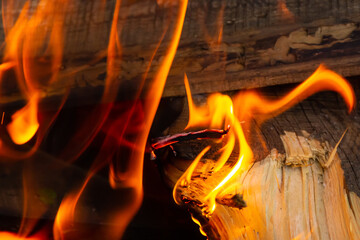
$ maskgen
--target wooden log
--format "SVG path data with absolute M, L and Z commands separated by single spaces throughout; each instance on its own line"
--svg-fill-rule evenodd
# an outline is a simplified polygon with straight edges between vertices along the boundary
M 184 71 L 188 74 L 194 93 L 222 91 L 266 86 L 303 81 L 308 76 L 323 62 L 336 71 L 345 76 L 360 75 L 359 60 L 359 17 L 360 1 L 331 1 L 323 0 L 310 3 L 304 0 L 271 0 L 267 1 L 219 0 L 206 1 L 194 0 L 189 3 L 181 40 L 164 92 L 164 96 L 175 96 L 184 95 L 183 78 Z M 101 3 L 95 0 L 85 1 L 75 0 L 66 8 L 64 57 L 61 74 L 57 83 L 42 92 L 44 97 L 62 94 L 67 87 L 76 88 L 79 95 L 88 99 L 94 97 L 88 88 L 103 87 L 106 74 L 106 64 L 103 57 L 100 61 L 92 61 L 107 48 L 115 1 L 106 1 L 102 12 Z M 166 28 L 173 29 L 173 17 L 177 4 L 165 4 L 160 1 L 151 0 L 143 1 L 129 1 L 123 1 L 118 25 L 122 27 L 120 36 L 123 49 L 119 78 L 123 83 L 121 88 L 124 92 L 135 91 L 149 63 L 154 50 Z M 166 35 L 153 61 L 148 77 L 151 78 L 157 69 L 167 48 L 170 34 Z M 3 103 L 21 99 L 14 89 L 8 89 L 0 101 Z M 24 1 L 20 1 L 13 11 L 13 17 L 17 17 Z M 0 33 L 0 41 L 4 41 L 4 35 Z M 36 3 L 32 2 L 31 9 L 35 9 Z
M 218 180 L 230 170 L 230 164 L 215 175 L 208 171 L 214 163 L 211 159 L 201 163 L 195 172 L 207 177 L 193 175 L 191 184 L 186 187 L 178 189 L 177 195 L 184 200 L 184 204 L 193 213 L 193 217 L 198 218 L 203 232 L 211 239 L 358 239 L 360 235 L 359 208 L 360 198 L 351 192 L 347 192 L 344 182 L 344 178 L 340 163 L 340 159 L 336 153 L 336 148 L 331 147 L 327 142 L 321 142 L 309 137 L 308 133 L 303 132 L 303 137 L 287 131 L 282 137 L 286 152 L 281 154 L 275 149 L 264 159 L 255 163 L 244 172 L 238 175 L 229 185 L 235 184 L 237 188 L 229 188 L 218 195 L 217 207 L 211 215 L 204 215 L 201 210 L 206 208 L 205 196 L 218 184 Z M 221 201 L 222 197 L 228 198 L 228 195 L 235 196 L 241 195 L 246 203 L 246 207 L 235 206 L 226 201 Z

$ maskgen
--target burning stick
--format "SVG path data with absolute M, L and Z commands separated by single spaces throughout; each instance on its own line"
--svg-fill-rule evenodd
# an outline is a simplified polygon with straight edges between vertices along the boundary
M 151 154 L 155 157 L 156 157 L 153 151 L 156 150 L 169 146 L 171 147 L 172 144 L 184 141 L 200 139 L 219 139 L 223 137 L 228 133 L 229 129 L 230 128 L 223 130 L 211 129 L 207 129 L 194 132 L 181 133 L 173 135 L 170 135 L 154 139 L 151 140 L 150 148 Z M 176 152 L 173 153 L 176 155 Z

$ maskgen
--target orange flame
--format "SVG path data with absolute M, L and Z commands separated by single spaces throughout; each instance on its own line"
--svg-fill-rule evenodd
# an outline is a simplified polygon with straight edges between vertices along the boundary
M 53 235 L 56 240 L 71 239 L 83 239 L 82 229 L 75 224 L 77 206 L 85 189 L 91 180 L 100 169 L 109 166 L 109 182 L 114 191 L 131 191 L 127 205 L 116 208 L 106 215 L 111 227 L 102 231 L 108 238 L 119 239 L 141 204 L 143 195 L 142 188 L 143 157 L 150 128 L 161 97 L 166 80 L 179 43 L 187 7 L 188 0 L 179 0 L 177 21 L 170 44 L 155 76 L 148 85 L 142 83 L 132 102 L 125 107 L 114 104 L 120 84 L 120 63 L 122 52 L 120 36 L 123 27 L 119 23 L 121 0 L 116 0 L 107 53 L 107 75 L 105 81 L 105 88 L 101 101 L 102 105 L 93 111 L 89 123 L 84 125 L 71 140 L 61 157 L 69 161 L 73 160 L 81 155 L 100 131 L 104 132 L 106 136 L 99 153 L 89 171 L 80 188 L 75 189 L 64 197 L 57 213 L 53 229 Z M 12 14 L 16 0 L 3 1 L 2 13 L 5 35 L 4 61 L 0 66 L 0 81 L 4 72 L 12 70 L 15 74 L 17 85 L 27 104 L 13 115 L 10 124 L 4 123 L 13 143 L 20 145 L 25 144 L 35 137 L 36 143 L 27 154 L 19 155 L 27 157 L 34 153 L 47 129 L 54 120 L 65 102 L 65 95 L 55 114 L 49 117 L 42 116 L 40 105 L 44 90 L 57 81 L 63 56 L 65 8 L 69 5 L 69 0 L 39 0 L 34 10 L 32 1 L 27 0 L 16 20 Z M 245 138 L 242 123 L 257 114 L 266 118 L 269 113 L 278 114 L 302 99 L 320 90 L 331 90 L 339 92 L 344 98 L 350 111 L 354 106 L 354 93 L 349 84 L 339 76 L 321 66 L 309 79 L 284 98 L 277 101 L 267 101 L 252 92 L 236 95 L 234 104 L 230 97 L 220 94 L 211 95 L 208 100 L 208 106 L 196 107 L 191 97 L 189 84 L 185 76 L 185 83 L 189 100 L 190 118 L 187 128 L 198 127 L 224 128 L 230 130 L 224 140 L 224 145 L 219 151 L 219 157 L 213 171 L 218 173 L 228 161 L 235 147 L 238 147 L 237 162 L 233 163 L 232 168 L 203 199 L 207 204 L 209 213 L 213 212 L 216 206 L 215 199 L 236 176 L 248 166 L 252 159 L 252 152 Z M 31 174 L 27 178 L 24 173 L 24 216 L 35 211 L 34 215 L 40 216 L 47 210 L 46 206 L 38 208 L 31 201 L 35 195 L 32 189 Z M 36 223 L 23 220 L 18 234 L 0 232 L 0 239 L 34 240 L 44 239 L 39 235 L 30 236 Z M 193 173 L 201 160 L 212 147 L 208 146 L 201 152 L 175 186 L 174 193 L 175 200 L 180 203 L 176 195 L 176 188 L 191 184 Z M 211 39 L 212 47 L 219 47 L 222 37 L 222 20 L 225 4 L 218 19 L 218 40 Z M 0 139 L 0 154 L 16 157 L 16 150 L 12 150 Z M 150 70 L 151 62 L 157 52 L 157 46 L 146 71 Z M 119 167 L 124 160 L 128 161 L 126 166 Z M 102 1 L 103 12 L 107 1 Z M 175 7 L 174 1 L 166 1 Z M 87 126 L 93 124 L 91 129 Z M 159 5 L 164 2 L 159 0 Z
M 15 144 L 23 144 L 29 141 L 36 133 L 40 126 L 37 118 L 39 99 L 43 87 L 47 86 L 57 80 L 57 76 L 61 66 L 63 47 L 63 31 L 64 9 L 68 0 L 59 0 L 55 1 L 41 0 L 33 12 L 30 8 L 30 0 L 25 3 L 15 23 L 13 14 L 15 5 L 14 1 L 10 0 L 8 1 L 3 1 L 2 12 L 3 21 L 5 32 L 5 45 L 3 63 L 4 64 L 14 69 L 19 88 L 24 97 L 28 101 L 26 105 L 12 116 L 12 121 L 7 127 L 10 136 Z
M 10 136 L 15 144 L 23 144 L 27 142 L 34 136 L 38 129 L 39 125 L 37 118 L 38 94 L 34 94 L 26 106 L 15 113 L 12 117 L 13 121 L 9 124 L 7 126 Z
M 270 114 L 274 115 L 279 114 L 304 99 L 317 92 L 327 90 L 337 92 L 343 97 L 350 113 L 353 109 L 355 104 L 355 94 L 350 84 L 339 75 L 321 65 L 320 65 L 318 69 L 305 81 L 284 97 L 278 100 L 272 101 L 263 98 L 254 92 L 250 91 L 238 94 L 235 98 L 235 104 L 237 105 L 236 112 L 237 117 L 241 120 L 245 120 L 255 114 L 260 114 L 264 119 L 268 118 Z
M 55 239 L 67 239 L 66 233 L 73 231 L 79 230 L 72 227 L 76 214 L 76 206 L 85 188 L 95 173 L 109 163 L 110 170 L 109 179 L 111 187 L 118 191 L 131 190 L 131 194 L 127 195 L 131 200 L 124 206 L 114 207 L 112 212 L 108 214 L 108 219 L 112 226 L 105 230 L 108 239 L 119 239 L 122 235 L 126 227 L 139 208 L 143 198 L 142 185 L 143 157 L 144 156 L 147 139 L 162 93 L 180 38 L 187 7 L 187 0 L 181 0 L 179 6 L 177 21 L 169 47 L 163 61 L 158 70 L 152 82 L 148 85 L 146 90 L 142 85 L 133 103 L 129 103 L 124 109 L 120 109 L 120 115 L 118 112 L 114 121 L 109 121 L 108 127 L 105 131 L 107 135 L 99 154 L 88 174 L 81 188 L 65 197 L 58 211 L 54 227 L 54 235 Z M 108 75 L 103 100 L 105 102 L 111 102 L 116 95 L 113 91 L 118 85 L 118 69 L 116 59 L 121 51 L 118 34 L 117 21 L 120 5 L 120 1 L 118 0 L 116 6 L 116 11 L 114 15 L 113 25 L 108 48 Z M 106 113 L 110 116 L 118 110 L 116 104 L 113 104 L 112 110 Z M 126 160 L 128 164 L 125 169 L 119 167 L 120 162 Z M 145 97 L 144 101 L 139 101 L 140 94 Z M 104 130 L 108 126 L 104 123 Z
M 20 237 L 16 234 L 8 232 L 0 232 L 0 239 L 3 240 L 40 240 L 45 238 L 37 237 Z
M 224 165 L 228 163 L 232 165 L 231 170 L 221 179 L 217 180 L 218 184 L 201 199 L 198 199 L 207 206 L 203 210 L 205 214 L 211 214 L 216 208 L 216 198 L 237 175 L 248 168 L 253 159 L 253 154 L 247 142 L 243 129 L 248 130 L 249 126 L 250 118 L 256 118 L 264 121 L 271 116 L 279 114 L 309 96 L 317 92 L 327 90 L 338 92 L 344 99 L 349 112 L 354 108 L 355 100 L 354 92 L 350 84 L 343 78 L 334 72 L 321 65 L 309 78 L 285 96 L 277 100 L 269 100 L 264 98 L 252 91 L 241 92 L 234 97 L 234 108 L 231 97 L 217 93 L 210 95 L 205 106 L 196 106 L 193 101 L 190 91 L 189 83 L 185 74 L 185 84 L 189 106 L 189 120 L 186 129 L 196 127 L 218 128 L 223 129 L 229 129 L 227 136 L 223 140 L 224 146 L 219 150 L 220 156 L 217 160 L 215 165 L 211 170 L 215 173 L 221 170 Z M 197 165 L 211 147 L 209 145 L 201 152 L 185 172 L 178 180 L 173 191 L 174 198 L 177 203 L 181 205 L 181 199 L 178 195 L 178 188 L 190 185 L 192 180 L 192 174 L 195 170 Z M 229 163 L 230 154 L 237 152 L 237 161 Z M 238 146 L 239 150 L 234 152 L 236 146 Z

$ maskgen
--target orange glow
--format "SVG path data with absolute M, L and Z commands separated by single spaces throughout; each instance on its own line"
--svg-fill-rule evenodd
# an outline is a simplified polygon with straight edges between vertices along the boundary
M 8 232 L 0 232 L 0 239 L 3 240 L 41 240 L 45 239 L 41 237 L 40 236 L 28 237 L 21 237 L 16 234 Z
M 27 105 L 15 113 L 12 117 L 12 122 L 9 124 L 7 126 L 8 131 L 14 143 L 19 144 L 23 144 L 27 142 L 34 136 L 38 129 L 39 125 L 37 118 L 37 114 L 38 96 L 34 95 L 27 104 Z
M 229 96 L 224 95 L 217 93 L 213 94 L 208 97 L 206 105 L 196 106 L 193 101 L 190 91 L 190 87 L 186 75 L 184 80 L 189 104 L 189 120 L 186 129 L 197 127 L 225 129 L 229 129 L 227 135 L 221 140 L 224 145 L 219 151 L 220 155 L 211 171 L 215 173 L 221 170 L 225 164 L 231 165 L 231 169 L 222 177 L 216 180 L 217 184 L 208 192 L 204 196 L 200 196 L 200 202 L 205 204 L 203 211 L 206 214 L 211 214 L 216 208 L 216 197 L 224 191 L 230 188 L 229 183 L 240 173 L 249 168 L 253 160 L 253 154 L 247 142 L 244 132 L 249 131 L 251 118 L 263 121 L 288 109 L 302 100 L 317 92 L 328 90 L 338 92 L 343 98 L 348 108 L 349 112 L 354 108 L 355 100 L 354 91 L 348 82 L 343 78 L 334 72 L 321 65 L 309 78 L 293 90 L 283 97 L 277 100 L 268 100 L 253 91 L 247 91 L 241 92 L 234 97 L 234 104 Z M 192 179 L 192 175 L 205 153 L 212 147 L 208 146 L 201 152 L 185 172 L 178 180 L 173 191 L 174 198 L 177 203 L 181 205 L 181 199 L 178 195 L 178 188 L 190 186 Z M 236 154 L 237 161 L 229 161 L 230 155 Z M 239 149 L 235 149 L 237 145 Z
M 99 231 L 107 239 L 120 239 L 132 219 L 140 207 L 143 197 L 143 164 L 146 146 L 151 126 L 159 104 L 167 78 L 179 44 L 187 8 L 188 0 L 170 1 L 157 0 L 160 7 L 164 5 L 178 9 L 176 21 L 171 19 L 152 55 L 141 83 L 129 102 L 117 102 L 122 81 L 122 54 L 121 36 L 126 16 L 122 15 L 121 0 L 116 0 L 111 25 L 108 46 L 99 54 L 97 61 L 106 57 L 106 74 L 103 93 L 99 104 L 94 106 L 84 122 L 59 150 L 59 155 L 53 156 L 62 166 L 78 159 L 98 136 L 101 141 L 101 148 L 96 150 L 96 155 L 93 162 L 85 167 L 89 168 L 80 180 L 80 184 L 73 187 L 65 194 L 58 209 L 53 227 L 53 236 L 55 240 L 77 239 L 86 239 L 87 228 L 76 223 L 81 220 L 82 198 L 91 182 L 100 170 L 108 170 L 109 191 L 121 196 L 122 204 L 113 199 L 114 205 L 101 215 L 104 224 Z M 0 137 L 0 155 L 13 159 L 26 158 L 31 162 L 38 156 L 32 158 L 66 101 L 67 93 L 63 95 L 48 117 L 42 107 L 42 98 L 56 86 L 64 60 L 65 26 L 67 9 L 72 3 L 67 0 L 25 0 L 21 7 L 21 12 L 14 13 L 20 3 L 13 0 L 2 0 L 2 16 L 5 38 L 2 50 L 4 56 L 0 65 L 0 82 L 6 71 L 10 73 L 24 102 L 24 106 L 13 114 L 9 123 L 11 112 L 2 113 L 1 124 L 10 137 L 8 145 L 7 137 Z M 212 213 L 216 207 L 216 198 L 240 172 L 245 170 L 252 163 L 253 154 L 246 140 L 243 122 L 259 115 L 263 120 L 274 114 L 278 114 L 317 91 L 330 90 L 340 93 L 351 112 L 355 103 L 353 90 L 345 80 L 335 73 L 320 66 L 318 70 L 306 81 L 282 99 L 274 101 L 269 101 L 252 92 L 241 93 L 234 98 L 234 102 L 230 97 L 219 93 L 211 94 L 205 106 L 196 106 L 191 96 L 189 83 L 185 74 L 185 83 L 189 105 L 190 118 L 186 129 L 199 128 L 227 129 L 229 133 L 217 142 L 223 144 L 218 152 L 216 163 L 211 171 L 215 173 L 220 172 L 226 164 L 231 168 L 220 178 L 212 189 L 204 195 L 202 199 L 207 205 L 206 213 Z M 0 239 L 9 240 L 38 240 L 46 238 L 38 234 L 28 235 L 36 231 L 38 218 L 52 211 L 50 204 L 36 202 L 40 198 L 37 189 L 36 171 L 30 171 L 24 163 L 23 180 L 23 220 L 18 233 L 0 232 Z M 176 184 L 173 193 L 176 203 L 181 203 L 176 190 L 192 183 L 194 173 L 204 157 L 210 152 L 211 145 L 202 150 Z M 217 22 L 217 33 L 213 36 L 207 34 L 209 45 L 220 53 L 223 30 L 223 13 L 226 5 L 223 3 Z M 164 56 L 159 57 L 158 50 L 165 37 L 171 37 Z M 65 85 L 71 82 L 71 75 L 86 68 L 82 66 L 62 75 L 70 78 Z M 158 69 L 151 69 L 153 59 L 162 59 L 160 64 L 155 64 Z M 102 0 L 102 11 L 106 16 L 107 2 Z M 233 162 L 228 160 L 234 152 L 238 154 Z M 150 80 L 147 75 L 148 72 L 155 73 Z M 29 143 L 25 146 L 13 146 L 18 145 Z M 194 217 L 194 222 L 200 224 Z
M 0 239 L 3 240 L 45 240 L 47 239 L 45 231 L 41 231 L 37 233 L 36 234 L 27 236 L 25 237 L 24 235 L 12 233 L 13 232 L 0 232 Z
M 284 20 L 290 21 L 294 21 L 295 20 L 294 15 L 288 8 L 286 4 L 286 1 L 284 0 L 278 0 L 277 5 L 278 10 L 281 14 L 281 18 Z
M 67 239 L 65 235 L 70 228 L 71 230 L 71 224 L 73 224 L 75 212 L 75 208 L 80 196 L 84 189 L 80 189 L 79 194 L 68 194 L 62 202 L 58 210 L 55 220 L 53 230 L 53 235 L 55 240 L 60 240 Z
M 221 3 L 221 8 L 219 9 L 218 16 L 216 16 L 215 21 L 216 21 L 215 28 L 216 32 L 213 32 L 214 28 L 212 24 L 211 27 L 211 31 L 208 30 L 207 23 L 205 20 L 208 18 L 199 18 L 204 21 L 199 23 L 202 27 L 201 29 L 202 29 L 204 36 L 205 41 L 209 44 L 209 46 L 214 52 L 218 51 L 220 54 L 220 50 L 219 48 L 222 42 L 223 34 L 223 30 L 224 14 L 226 5 L 225 1 Z M 220 58 L 220 55 L 216 56 Z

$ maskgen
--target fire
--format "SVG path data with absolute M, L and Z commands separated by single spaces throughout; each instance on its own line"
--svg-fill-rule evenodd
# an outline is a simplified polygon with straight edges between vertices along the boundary
M 75 211 L 80 197 L 93 175 L 106 165 L 109 164 L 109 182 L 112 188 L 118 191 L 124 191 L 131 188 L 131 192 L 129 195 L 131 200 L 124 206 L 115 207 L 108 217 L 112 227 L 106 231 L 106 235 L 112 239 L 119 239 L 122 235 L 126 227 L 141 205 L 143 195 L 142 185 L 143 158 L 149 132 L 160 100 L 165 83 L 167 77 L 178 46 L 187 7 L 187 0 L 181 0 L 179 4 L 177 23 L 172 36 L 172 40 L 163 61 L 156 74 L 147 92 L 144 91 L 144 85 L 141 85 L 135 97 L 136 100 L 124 109 L 120 106 L 118 110 L 116 105 L 111 104 L 111 108 L 105 112 L 109 117 L 112 111 L 120 110 L 116 120 L 110 122 L 106 131 L 107 135 L 99 154 L 89 172 L 81 188 L 77 190 L 65 197 L 59 209 L 54 226 L 54 235 L 55 239 L 67 239 L 66 232 L 70 232 L 76 216 Z M 114 17 L 108 49 L 108 74 L 103 99 L 104 102 L 112 102 L 116 96 L 117 78 L 118 72 L 117 63 L 121 47 L 119 41 L 117 22 L 118 14 L 120 6 L 120 1 L 117 1 L 115 9 Z M 121 168 L 119 162 L 126 160 L 128 163 L 126 169 Z M 145 96 L 143 101 L 138 100 L 141 94 Z M 127 159 L 119 159 L 119 156 L 127 156 Z M 98 126 L 105 128 L 105 122 Z M 80 232 L 78 236 L 82 236 Z
M 354 92 L 350 84 L 339 75 L 321 65 L 320 65 L 318 69 L 305 81 L 284 97 L 278 100 L 270 101 L 251 91 L 238 94 L 235 98 L 235 105 L 237 103 L 236 114 L 240 120 L 246 120 L 253 115 L 257 114 L 264 119 L 268 118 L 270 114 L 274 115 L 279 114 L 304 99 L 317 92 L 326 90 L 338 92 L 343 98 L 348 107 L 348 111 L 351 112 L 354 107 L 355 101 L 355 97 Z
M 18 111 L 12 116 L 13 120 L 10 124 L 7 125 L 7 128 L 12 139 L 14 143 L 19 144 L 23 144 L 27 142 L 34 136 L 38 129 L 39 125 L 37 117 L 38 94 L 35 94 L 29 101 L 27 105 L 23 108 Z
M 309 78 L 293 90 L 283 97 L 277 100 L 269 100 L 252 91 L 246 91 L 238 93 L 234 98 L 234 101 L 228 96 L 217 93 L 209 96 L 206 105 L 200 106 L 195 105 L 192 98 L 188 81 L 185 75 L 185 84 L 189 106 L 189 120 L 186 129 L 197 127 L 208 128 L 229 129 L 227 136 L 222 139 L 223 146 L 218 152 L 220 156 L 216 161 L 215 165 L 210 171 L 215 174 L 220 171 L 225 164 L 232 165 L 231 170 L 221 178 L 216 179 L 217 185 L 198 200 L 206 205 L 202 210 L 206 216 L 216 210 L 216 197 L 227 189 L 231 187 L 231 183 L 234 178 L 248 168 L 249 168 L 253 160 L 253 154 L 245 137 L 244 132 L 251 128 L 249 127 L 251 118 L 263 121 L 280 113 L 288 109 L 300 101 L 317 92 L 328 90 L 337 92 L 343 97 L 348 108 L 349 113 L 354 108 L 355 100 L 354 92 L 350 84 L 343 78 L 334 72 L 321 65 Z M 178 196 L 178 188 L 190 186 L 192 179 L 192 174 L 201 160 L 210 149 L 210 145 L 201 152 L 179 179 L 175 185 L 173 193 L 175 201 L 180 205 L 182 201 L 181 196 Z M 237 153 L 236 157 L 237 161 L 229 161 L 230 155 Z
M 116 104 L 116 99 L 119 95 L 122 53 L 121 39 L 122 27 L 119 20 L 121 12 L 121 0 L 116 0 L 107 50 L 105 50 L 107 71 L 104 89 L 100 103 L 94 107 L 82 125 L 70 139 L 57 158 L 61 161 L 71 163 L 79 158 L 101 132 L 103 139 L 101 147 L 80 185 L 73 188 L 64 196 L 57 212 L 53 228 L 53 236 L 55 240 L 74 239 L 86 239 L 86 230 L 77 224 L 82 196 L 93 178 L 101 169 L 108 168 L 109 185 L 114 192 L 126 194 L 126 200 L 123 205 L 115 203 L 109 212 L 104 213 L 104 220 L 109 226 L 101 229 L 99 234 L 105 234 L 108 239 L 119 239 L 141 204 L 143 196 L 143 161 L 148 136 L 179 42 L 185 18 L 188 0 L 179 0 L 177 5 L 172 1 L 157 1 L 161 5 L 170 5 L 178 9 L 175 27 L 171 33 L 171 40 L 161 63 L 152 79 L 148 80 L 147 73 L 169 27 L 164 32 L 151 58 L 142 82 L 130 102 Z M 66 101 L 67 94 L 63 95 L 54 112 L 47 115 L 41 108 L 42 98 L 50 87 L 58 81 L 62 64 L 65 41 L 65 13 L 70 1 L 66 0 L 39 0 L 35 6 L 31 0 L 26 1 L 16 19 L 12 14 L 16 0 L 3 1 L 2 14 L 5 34 L 4 55 L 0 69 L 0 81 L 5 71 L 13 74 L 19 91 L 25 104 L 11 116 L 11 122 L 7 122 L 2 112 L 1 125 L 10 137 L 9 142 L 5 136 L 0 138 L 0 155 L 13 159 L 26 158 L 30 161 Z M 220 172 L 227 163 L 232 167 L 203 198 L 207 206 L 203 213 L 210 214 L 216 209 L 216 197 L 227 189 L 234 178 L 241 172 L 248 168 L 253 160 L 253 155 L 244 133 L 247 129 L 249 118 L 260 118 L 265 121 L 270 115 L 278 114 L 317 91 L 328 90 L 335 91 L 342 95 L 350 112 L 354 105 L 354 93 L 350 85 L 340 76 L 321 65 L 312 76 L 282 99 L 271 101 L 265 99 L 253 92 L 239 93 L 233 100 L 228 96 L 218 93 L 211 95 L 206 106 L 196 106 L 191 96 L 189 83 L 185 76 L 190 115 L 186 129 L 203 128 L 224 129 L 228 133 L 218 142 L 224 144 L 219 151 L 217 162 L 211 171 L 215 173 Z M 48 210 L 47 206 L 34 204 L 36 183 L 33 177 L 34 173 L 25 168 L 23 176 L 24 199 L 23 220 L 18 234 L 0 232 L 0 239 L 33 240 L 45 239 L 40 235 L 30 235 L 36 228 L 37 220 L 24 220 L 31 213 L 39 218 Z M 180 205 L 181 201 L 175 189 L 191 185 L 193 172 L 212 147 L 204 148 L 177 183 L 174 189 L 174 199 Z M 223 30 L 219 24 L 217 38 L 207 36 L 213 48 L 220 48 Z M 18 151 L 19 145 L 24 145 L 31 148 L 26 152 Z M 230 162 L 229 157 L 237 152 L 236 162 Z M 218 23 L 222 19 L 225 5 L 223 4 L 221 13 L 218 18 Z M 100 11 L 106 11 L 105 0 Z M 79 71 L 85 67 L 78 67 Z
M 206 234 L 202 229 L 201 223 L 195 218 L 192 216 L 191 215 L 192 220 L 199 226 L 199 229 L 200 233 L 204 236 L 208 236 Z
M 153 78 L 149 81 L 146 73 L 140 86 L 130 102 L 124 103 L 116 103 L 121 83 L 121 68 L 122 48 L 121 44 L 122 22 L 127 16 L 121 16 L 121 0 L 116 0 L 107 50 L 101 56 L 106 57 L 107 69 L 104 89 L 100 103 L 94 107 L 82 125 L 69 140 L 57 158 L 70 163 L 77 160 L 100 133 L 105 135 L 105 139 L 81 185 L 73 188 L 64 196 L 57 213 L 53 228 L 53 238 L 58 239 L 77 239 L 86 238 L 86 229 L 78 226 L 77 221 L 82 196 L 94 176 L 101 170 L 108 167 L 109 171 L 109 184 L 114 191 L 127 195 L 122 198 L 129 199 L 124 205 L 114 202 L 115 206 L 104 214 L 104 222 L 109 223 L 107 228 L 98 231 L 109 239 L 119 239 L 141 204 L 143 195 L 142 182 L 143 160 L 148 136 L 180 39 L 187 7 L 188 0 L 170 1 L 171 7 L 178 10 L 176 22 L 169 21 L 169 25 L 176 24 L 169 35 L 171 39 L 164 57 Z M 2 14 L 6 37 L 3 62 L 0 66 L 0 76 L 8 71 L 15 75 L 17 87 L 25 102 L 24 106 L 12 114 L 10 124 L 6 119 L 2 121 L 12 142 L 2 138 L 0 142 L 0 155 L 15 159 L 30 159 L 39 147 L 48 129 L 54 121 L 65 103 L 67 94 L 63 95 L 54 113 L 48 114 L 41 108 L 42 99 L 48 90 L 58 81 L 62 64 L 65 41 L 65 18 L 66 8 L 72 6 L 68 0 L 39 0 L 36 5 L 31 1 L 26 1 L 16 19 L 13 14 L 17 1 L 3 1 Z M 24 196 L 23 219 L 18 235 L 0 232 L 1 239 L 39 239 L 29 235 L 36 227 L 37 221 L 26 220 L 28 214 L 40 217 L 46 212 L 48 206 L 37 207 L 33 204 L 35 180 L 31 178 L 37 173 L 28 173 L 25 168 L 23 179 Z M 163 39 L 170 27 L 166 27 L 146 70 L 147 73 L 152 66 L 152 62 Z M 106 12 L 106 2 L 102 1 L 100 11 Z M 23 145 L 30 150 L 26 152 L 16 145 Z M 71 87 L 71 75 L 74 71 L 67 75 Z M 85 67 L 78 67 L 76 71 L 81 71 Z M 97 56 L 98 62 L 102 58 Z
M 0 239 L 5 240 L 40 240 L 43 238 L 35 237 L 20 237 L 17 235 L 13 233 L 5 232 L 0 232 Z
M 39 123 L 37 118 L 40 93 L 42 87 L 47 86 L 56 81 L 62 60 L 63 38 L 63 23 L 64 15 L 61 13 L 66 6 L 67 0 L 55 1 L 41 0 L 37 6 L 36 10 L 32 13 L 30 9 L 30 2 L 25 3 L 20 14 L 15 23 L 14 23 L 11 9 L 13 8 L 15 3 L 12 1 L 3 2 L 3 20 L 5 32 L 5 50 L 3 64 L 11 65 L 16 74 L 16 78 L 20 90 L 27 101 L 26 105 L 12 116 L 12 122 L 7 127 L 12 140 L 17 144 L 23 144 L 29 141 L 39 129 Z M 40 61 L 41 58 L 49 59 L 45 61 Z

